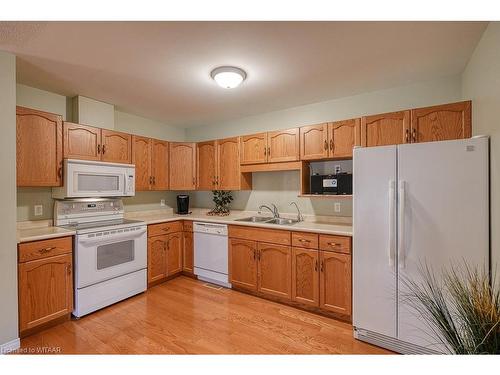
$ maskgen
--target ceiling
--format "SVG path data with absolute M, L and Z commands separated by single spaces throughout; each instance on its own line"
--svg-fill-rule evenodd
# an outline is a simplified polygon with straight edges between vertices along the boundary
M 179 127 L 206 125 L 286 108 L 461 73 L 488 23 L 482 22 L 0 22 L 0 49 L 16 53 L 18 82 L 68 96 L 81 95 L 114 104 L 119 109 Z M 210 70 L 221 65 L 233 65 L 245 69 L 249 77 L 239 88 L 231 90 L 220 89 L 209 77 Z

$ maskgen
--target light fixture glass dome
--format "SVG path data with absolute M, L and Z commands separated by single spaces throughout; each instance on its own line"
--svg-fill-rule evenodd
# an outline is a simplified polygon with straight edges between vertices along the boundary
M 246 72 L 241 69 L 236 67 L 227 66 L 224 66 L 213 69 L 210 75 L 219 86 L 223 88 L 229 89 L 234 88 L 240 85 L 246 78 Z

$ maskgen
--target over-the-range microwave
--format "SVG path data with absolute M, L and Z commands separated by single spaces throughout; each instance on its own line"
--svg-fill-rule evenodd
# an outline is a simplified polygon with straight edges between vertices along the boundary
M 69 159 L 64 159 L 63 187 L 52 188 L 52 196 L 59 199 L 70 198 L 105 197 L 122 197 L 135 195 L 135 166 L 131 164 L 125 164 Z

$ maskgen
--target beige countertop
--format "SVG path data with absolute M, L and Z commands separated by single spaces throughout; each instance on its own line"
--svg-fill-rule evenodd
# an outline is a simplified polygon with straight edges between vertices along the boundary
M 199 209 L 193 208 L 191 214 L 187 215 L 177 215 L 170 209 L 147 211 L 129 212 L 125 213 L 125 217 L 129 219 L 142 220 L 148 224 L 152 224 L 180 220 L 186 220 L 227 224 L 296 231 L 310 232 L 348 236 L 352 236 L 352 224 L 350 218 L 322 216 L 305 216 L 305 221 L 291 225 L 282 225 L 236 221 L 236 219 L 257 215 L 259 215 L 255 212 L 249 211 L 231 211 L 230 215 L 224 217 L 207 215 L 208 209 Z M 53 226 L 52 225 L 52 220 L 19 222 L 17 228 L 17 242 L 20 243 L 76 235 L 75 231 Z M 295 215 L 285 214 L 283 217 L 295 218 Z

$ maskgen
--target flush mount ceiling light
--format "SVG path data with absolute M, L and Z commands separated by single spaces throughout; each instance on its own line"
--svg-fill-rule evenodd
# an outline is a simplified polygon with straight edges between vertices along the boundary
M 238 86 L 245 80 L 247 75 L 245 71 L 239 68 L 230 66 L 222 66 L 216 68 L 212 71 L 210 75 L 219 86 L 223 88 L 229 89 L 234 88 Z

